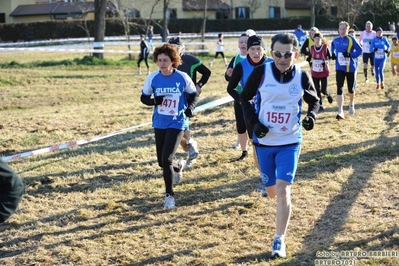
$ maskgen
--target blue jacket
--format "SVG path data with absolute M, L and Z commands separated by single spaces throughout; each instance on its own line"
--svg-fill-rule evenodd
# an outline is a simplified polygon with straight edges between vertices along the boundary
M 374 60 L 384 60 L 387 58 L 385 53 L 391 50 L 391 46 L 385 37 L 383 37 L 379 38 L 377 37 L 373 39 L 370 46 L 370 52 L 375 52 L 375 55 Z
M 302 40 L 302 36 L 306 35 L 304 31 L 301 29 L 295 29 L 294 34 L 297 38 L 299 43 L 301 44 L 299 45 L 302 45 L 301 38 Z
M 334 39 L 331 44 L 331 52 L 336 58 L 336 62 L 335 66 L 337 71 L 354 72 L 356 71 L 358 60 L 354 60 L 362 54 L 362 49 L 360 45 L 356 39 L 348 35 L 344 37 L 339 36 Z M 346 52 L 350 53 L 350 58 L 345 58 L 342 54 Z M 349 47 L 349 51 L 348 50 Z

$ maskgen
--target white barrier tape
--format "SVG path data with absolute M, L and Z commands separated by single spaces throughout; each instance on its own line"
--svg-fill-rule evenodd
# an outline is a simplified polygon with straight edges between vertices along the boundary
M 52 40 L 34 41 L 4 42 L 0 42 L 0 47 L 7 46 L 7 47 L 16 46 L 32 46 L 40 44 L 41 45 L 50 45 L 70 43 L 81 43 L 94 42 L 94 37 L 88 38 L 69 38 Z M 132 45 L 132 43 L 128 42 L 126 36 L 111 36 L 109 37 L 105 37 L 103 42 L 98 42 L 104 45 L 111 45 L 112 41 L 122 41 L 128 44 Z M 278 33 L 293 33 L 293 30 L 279 30 L 275 31 L 257 31 L 257 34 L 263 37 L 271 37 Z M 178 34 L 172 34 L 167 37 L 169 38 L 178 36 L 183 39 L 191 39 L 195 38 L 198 39 L 203 37 L 195 33 L 192 34 L 188 33 L 184 33 L 180 35 Z M 227 32 L 223 33 L 224 37 L 238 37 L 244 32 Z M 322 31 L 324 37 L 331 37 L 338 36 L 337 31 Z M 206 33 L 205 36 L 207 38 L 216 38 L 218 35 L 218 33 Z M 130 35 L 128 40 L 135 40 L 140 41 L 140 35 Z M 391 31 L 384 31 L 383 36 L 389 36 L 397 34 Z M 154 36 L 152 40 L 160 40 L 163 39 L 159 36 Z M 361 31 L 356 31 L 357 36 Z
M 39 52 L 64 52 L 83 53 L 139 53 L 139 51 L 118 50 L 114 50 L 94 49 L 77 49 L 57 48 L 40 48 L 34 47 L 36 48 L 0 48 L 0 52 L 16 52 L 20 51 Z
M 110 137 L 124 133 L 137 128 L 149 125 L 151 125 L 150 121 L 149 123 L 146 123 L 131 127 L 116 131 L 113 132 L 105 135 L 96 136 L 91 138 L 81 140 L 73 141 L 68 142 L 68 143 L 56 145 L 32 151 L 22 153 L 4 157 L 2 157 L 2 160 L 6 162 L 35 155 L 62 150 L 65 149 L 70 148 L 97 141 Z
M 72 38 L 56 39 L 52 40 L 34 41 L 28 41 L 10 42 L 0 43 L 0 46 L 23 46 L 27 45 L 46 44 L 50 44 L 52 45 L 56 43 L 62 43 L 83 42 L 94 42 L 94 37 L 89 37 L 91 38 Z M 104 44 L 108 44 L 108 41 L 116 40 L 125 41 L 127 40 L 126 36 L 112 36 L 108 37 L 104 37 Z M 180 36 L 182 39 L 187 38 L 199 38 L 198 34 L 193 34 L 185 33 L 181 35 L 171 35 L 168 37 L 176 36 Z M 129 38 L 131 40 L 140 40 L 140 36 L 138 35 L 130 35 Z M 159 36 L 155 36 L 154 35 L 153 40 L 159 40 L 162 38 Z
M 197 106 L 194 111 L 194 113 L 195 113 L 221 105 L 225 104 L 234 100 L 231 96 L 226 96 L 226 97 L 210 102 L 207 103 L 200 106 Z
M 22 51 L 37 52 L 61 52 L 82 53 L 112 53 L 131 54 L 138 54 L 141 52 L 139 51 L 119 50 L 115 50 L 93 49 L 82 49 L 54 48 L 39 48 L 35 47 L 37 48 L 0 48 L 0 52 L 18 52 Z M 210 52 L 209 48 L 204 50 L 186 50 L 187 53 L 208 53 Z M 231 51 L 235 51 L 238 49 L 231 49 Z
M 88 49 L 86 48 L 97 47 L 92 43 L 87 43 L 86 41 L 86 44 L 82 43 L 79 45 L 70 44 L 68 45 L 50 45 L 46 47 L 48 48 L 83 48 Z M 128 42 L 123 41 L 119 42 L 108 42 L 104 43 L 103 42 L 101 47 L 108 46 L 140 46 L 140 42 Z M 212 46 L 216 47 L 216 42 L 185 42 L 184 45 L 185 47 L 190 46 Z M 237 46 L 237 42 L 224 42 L 224 46 Z M 154 42 L 151 44 L 155 47 L 160 46 L 164 44 L 163 42 Z M 32 46 L 32 48 L 38 47 L 42 47 L 43 48 L 45 46 Z M 268 46 L 268 42 L 266 40 L 265 45 Z
M 34 155 L 42 154 L 50 152 L 53 152 L 74 147 L 97 141 L 108 138 L 114 136 L 145 126 L 151 125 L 153 122 L 148 122 L 139 125 L 127 128 L 112 132 L 108 134 L 96 136 L 91 138 L 81 140 L 71 141 L 66 143 L 40 149 L 8 156 L 0 158 L 6 162 L 22 158 L 25 158 Z M 227 96 L 220 99 L 213 101 L 207 103 L 202 105 L 195 108 L 194 113 L 197 113 L 221 105 L 228 103 L 234 100 L 231 96 Z M 307 60 L 297 64 L 299 66 L 303 66 L 307 64 Z
M 84 37 L 85 38 L 69 38 L 49 40 L 37 41 L 30 41 L 8 42 L 0 43 L 0 47 L 5 46 L 31 46 L 39 44 L 45 45 L 48 44 L 53 45 L 57 43 L 77 43 L 79 42 L 84 43 L 89 41 L 94 43 L 94 38 L 92 37 L 88 38 Z M 273 36 L 278 33 L 293 33 L 293 30 L 276 30 L 272 31 L 256 31 L 258 35 L 260 35 L 263 37 L 269 37 Z M 183 39 L 202 38 L 202 36 L 198 34 L 194 33 L 183 33 L 181 34 L 170 34 L 167 38 L 178 36 Z M 117 40 L 122 41 L 127 41 L 127 36 L 110 36 L 104 38 L 103 44 L 107 45 L 109 41 Z M 224 37 L 238 37 L 244 32 L 223 32 Z M 322 31 L 324 36 L 336 36 L 338 35 L 337 31 Z M 218 33 L 206 33 L 205 36 L 207 38 L 216 38 L 218 35 Z M 140 35 L 130 35 L 129 38 L 131 40 L 140 40 Z M 384 31 L 384 35 L 394 35 L 396 32 Z M 162 38 L 156 34 L 153 38 L 153 40 L 161 40 Z M 356 32 L 358 36 L 359 32 Z

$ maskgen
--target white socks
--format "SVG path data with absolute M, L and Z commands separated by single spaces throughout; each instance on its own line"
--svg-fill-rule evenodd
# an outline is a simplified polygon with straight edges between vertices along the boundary
M 337 95 L 336 97 L 337 99 L 338 113 L 342 113 L 343 111 L 343 107 L 344 95 Z

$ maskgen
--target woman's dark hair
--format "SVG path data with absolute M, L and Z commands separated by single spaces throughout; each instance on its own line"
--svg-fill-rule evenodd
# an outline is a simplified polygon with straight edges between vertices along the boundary
M 182 64 L 181 58 L 179 53 L 175 45 L 172 45 L 168 43 L 165 44 L 161 46 L 157 47 L 156 47 L 153 53 L 153 60 L 156 64 L 157 62 L 159 53 L 160 54 L 164 54 L 168 56 L 171 59 L 173 68 L 177 68 L 178 66 Z

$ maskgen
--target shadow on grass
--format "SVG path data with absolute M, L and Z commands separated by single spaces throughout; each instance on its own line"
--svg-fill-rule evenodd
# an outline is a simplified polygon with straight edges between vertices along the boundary
M 354 168 L 354 174 L 342 185 L 341 190 L 329 203 L 324 213 L 318 220 L 308 235 L 304 238 L 302 250 L 286 260 L 281 261 L 281 265 L 298 265 L 302 263 L 306 265 L 312 265 L 315 258 L 315 252 L 321 248 L 326 249 L 333 244 L 335 238 L 343 228 L 348 217 L 348 213 L 367 182 L 375 165 L 366 165 L 370 170 L 368 175 L 359 176 L 355 173 L 365 167 L 358 158 L 381 157 L 381 162 L 387 158 L 399 156 L 398 147 L 399 137 L 386 138 L 383 134 L 377 139 L 340 147 L 340 151 L 356 149 L 360 146 L 369 146 L 384 143 L 384 147 L 376 146 L 368 150 L 352 155 L 341 156 L 331 162 L 327 167 L 323 157 L 324 153 L 334 153 L 334 149 L 328 149 L 302 154 L 301 161 L 311 160 L 316 158 L 316 162 L 312 162 L 312 167 L 320 170 L 314 172 L 314 176 L 327 170 L 336 171 L 337 167 L 350 167 Z M 143 219 L 149 214 L 155 215 L 164 212 L 158 197 L 136 196 L 130 200 L 118 202 L 128 204 L 141 214 L 126 217 L 121 211 L 106 211 L 106 205 L 88 206 L 84 208 L 105 209 L 101 216 L 117 217 L 117 220 L 111 219 L 113 223 L 121 223 Z M 155 145 L 150 140 L 130 143 L 136 134 L 149 134 L 150 129 L 144 130 L 116 137 L 121 141 L 110 140 L 103 140 L 94 145 L 86 147 L 73 153 L 67 151 L 47 156 L 43 159 L 62 159 L 58 157 L 87 153 L 91 150 L 100 150 L 100 153 L 126 149 L 128 147 L 140 147 L 144 145 Z M 342 250 L 347 250 L 356 246 L 367 247 L 373 240 L 383 238 L 388 239 L 383 247 L 397 247 L 399 239 L 391 237 L 398 232 L 397 228 L 378 233 L 378 235 L 357 241 L 342 243 L 334 243 Z M 208 202 L 226 198 L 226 194 L 210 193 L 209 189 L 190 191 L 181 193 L 183 206 L 195 205 L 201 202 Z M 10 246 L 36 239 L 39 243 L 42 236 L 72 234 L 82 230 L 96 229 L 106 226 L 108 223 L 95 223 L 87 226 L 78 226 L 73 229 L 65 231 L 61 230 L 53 233 L 42 233 L 24 238 L 11 239 L 1 244 Z M 253 189 L 246 186 L 248 179 L 243 181 L 211 188 L 211 190 L 230 190 L 230 197 L 237 197 L 243 194 L 247 194 Z M 161 222 L 150 222 L 142 226 L 131 226 L 123 230 L 113 230 L 92 235 L 73 240 L 95 239 L 101 237 L 105 234 L 110 235 L 122 232 L 130 232 L 159 225 Z M 269 251 L 242 257 L 237 256 L 235 262 L 241 264 L 252 260 L 268 261 Z M 70 212 L 40 219 L 40 223 L 48 223 L 68 217 L 76 215 L 78 209 Z M 101 185 L 110 187 L 114 185 L 113 181 L 123 181 L 127 178 L 122 175 L 111 177 L 100 175 L 96 176 L 104 180 Z M 168 261 L 179 252 L 138 262 L 138 265 Z M 248 208 L 245 203 L 239 202 L 226 203 L 210 210 L 206 210 L 206 213 L 223 210 L 239 205 Z M 110 169 L 124 169 L 136 165 L 132 163 L 98 167 L 94 170 L 100 172 Z M 37 249 L 37 245 L 16 251 L 2 252 L 2 257 L 9 257 Z M 67 193 L 81 189 L 84 190 L 93 185 L 83 184 L 73 188 L 55 188 L 57 192 Z M 389 122 L 392 116 L 398 113 L 397 101 L 391 101 L 392 107 L 384 119 Z M 225 178 L 226 172 L 213 177 L 202 177 L 189 182 L 207 182 L 207 178 Z M 54 248 L 62 244 L 70 244 L 71 239 L 40 247 L 49 249 Z M 209 123 L 200 123 L 199 127 L 211 127 L 228 121 L 216 121 Z M 54 176 L 63 175 L 67 176 L 83 174 L 84 170 L 73 172 L 55 173 Z M 361 108 L 377 108 L 380 103 L 376 104 L 357 105 Z M 33 226 L 38 222 L 18 225 L 16 229 Z M 210 196 L 205 199 L 196 197 L 204 193 Z M 7 225 L 0 225 L 0 231 L 7 230 Z M 192 250 L 183 250 L 180 254 L 190 254 Z M 305 167 L 299 167 L 298 172 L 306 172 Z M 203 215 L 205 211 L 193 213 L 190 215 Z M 387 130 L 393 129 L 396 124 L 392 124 Z M 353 161 L 359 161 L 359 164 L 352 164 Z M 145 163 L 156 163 L 153 161 L 146 161 Z M 31 194 L 31 196 L 36 196 L 39 192 Z M 177 222 L 175 218 L 170 223 Z M 37 158 L 38 162 L 44 158 Z M 210 166 L 218 162 L 211 162 Z M 33 179 L 39 177 L 27 177 Z M 386 155 L 387 151 L 392 153 Z M 205 134 L 199 132 L 195 134 Z
M 340 150 L 355 150 L 359 147 L 374 146 L 374 147 L 365 151 L 352 155 L 340 156 L 334 164 L 344 168 L 349 167 L 353 167 L 353 173 L 342 186 L 340 192 L 332 199 L 321 217 L 316 221 L 314 226 L 307 236 L 304 237 L 302 249 L 299 253 L 295 254 L 295 258 L 290 259 L 279 265 L 297 265 L 301 263 L 306 263 L 306 265 L 313 265 L 318 250 L 327 250 L 334 242 L 334 240 L 343 228 L 348 218 L 349 213 L 360 194 L 370 178 L 375 165 L 364 165 L 364 158 L 369 158 L 376 157 L 379 164 L 387 159 L 395 158 L 399 156 L 399 137 L 385 137 L 383 131 L 377 139 L 340 147 Z M 334 243 L 338 246 L 337 251 L 352 250 L 360 245 L 365 248 L 369 245 L 366 245 L 375 239 L 388 235 L 391 236 L 399 231 L 397 227 L 396 228 L 383 232 L 376 236 L 354 242 L 338 243 Z M 375 108 L 379 105 L 390 105 L 391 109 L 384 117 L 384 121 L 392 121 L 392 117 L 398 114 L 398 101 L 391 100 L 385 103 L 359 105 L 365 108 Z M 319 150 L 315 152 L 308 153 L 302 157 L 314 159 L 324 154 L 333 152 L 333 150 Z M 325 171 L 329 169 L 334 170 L 330 167 L 326 168 L 322 158 L 315 164 L 311 166 L 315 169 L 320 169 L 320 172 Z M 398 247 L 398 239 L 392 239 L 390 246 Z M 391 126 L 385 131 L 394 130 L 396 123 L 387 123 Z M 306 171 L 306 169 L 299 167 L 298 172 Z M 359 164 L 352 164 L 353 161 L 359 161 Z M 366 174 L 364 167 L 370 169 Z M 317 176 L 319 172 L 315 171 L 314 176 Z M 362 174 L 362 176 L 358 176 L 357 172 Z M 368 249 L 372 250 L 374 248 L 370 247 Z M 384 143 L 384 146 L 378 146 Z
M 50 232 L 41 232 L 35 235 L 31 235 L 24 237 L 13 238 L 2 242 L 2 246 L 13 246 L 31 241 L 37 241 L 38 245 L 32 245 L 28 247 L 10 251 L 1 251 L 2 258 L 17 256 L 24 253 L 33 251 L 40 247 L 50 250 L 58 247 L 61 245 L 73 246 L 73 242 L 87 240 L 93 240 L 101 238 L 107 235 L 113 235 L 120 234 L 124 232 L 132 232 L 164 225 L 164 221 L 155 221 L 147 217 L 150 215 L 157 215 L 171 212 L 162 207 L 161 197 L 150 197 L 132 193 L 135 196 L 129 200 L 118 201 L 113 205 L 106 204 L 94 205 L 87 205 L 81 208 L 59 214 L 41 218 L 35 221 L 30 221 L 25 223 L 13 224 L 7 222 L 0 225 L 0 232 L 5 233 L 9 230 L 21 230 L 28 231 L 45 223 L 52 224 L 58 228 L 58 231 Z M 240 195 L 249 193 L 253 190 L 248 184 L 248 179 L 238 182 L 211 188 L 218 191 L 225 190 L 229 190 L 229 198 L 222 193 L 209 193 L 209 189 L 195 189 L 195 192 L 191 191 L 182 192 L 177 195 L 177 199 L 184 198 L 184 201 L 177 201 L 182 206 L 191 206 L 196 205 L 200 202 L 211 202 L 222 199 L 239 197 Z M 229 203 L 220 203 L 216 208 L 197 211 L 190 211 L 185 215 L 190 216 L 200 216 L 214 212 L 223 212 L 232 207 L 252 208 L 254 206 L 246 202 L 238 201 L 234 201 Z M 189 254 L 195 250 L 186 250 L 184 251 L 167 254 L 161 257 L 150 258 L 137 264 L 142 265 L 170 260 L 174 255 L 181 254 Z M 140 222 L 142 225 L 144 221 L 148 221 L 143 225 L 124 226 L 124 229 L 118 229 L 101 231 L 101 229 L 111 224 L 113 225 L 120 224 L 124 225 L 130 222 Z M 45 245 L 40 244 L 40 239 L 44 237 L 52 237 L 64 236 L 69 239 Z M 227 174 L 221 174 L 223 175 L 204 177 L 190 181 L 194 182 L 207 182 L 207 179 L 229 178 Z M 70 235 L 91 230 L 99 232 L 87 236 L 70 239 Z M 100 213 L 94 217 L 87 218 L 79 214 L 85 211 L 94 210 Z M 178 215 L 167 222 L 172 224 L 177 223 L 182 218 Z M 74 223 L 76 226 L 72 229 L 62 230 L 63 227 Z M 96 219 L 109 217 L 106 222 L 97 223 Z M 210 195 L 206 199 L 196 196 L 204 193 Z M 130 206 L 130 210 L 126 210 L 126 205 Z M 92 221 L 92 224 L 86 225 Z M 133 216 L 129 211 L 132 211 Z

